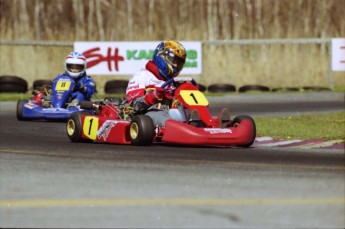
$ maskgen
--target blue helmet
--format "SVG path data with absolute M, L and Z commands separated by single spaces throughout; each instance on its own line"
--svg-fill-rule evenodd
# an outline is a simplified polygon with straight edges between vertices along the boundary
M 186 51 L 183 45 L 180 43 L 176 41 L 170 40 L 165 40 L 158 45 L 154 51 L 153 60 L 152 60 L 157 67 L 161 76 L 165 79 L 163 80 L 168 80 L 178 75 L 182 69 L 185 63 L 186 59 Z

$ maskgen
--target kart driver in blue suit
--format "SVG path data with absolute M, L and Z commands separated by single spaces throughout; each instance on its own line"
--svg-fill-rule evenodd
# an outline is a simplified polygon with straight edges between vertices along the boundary
M 55 84 L 61 77 L 65 77 L 67 76 L 71 78 L 75 82 L 75 86 L 71 97 L 69 106 L 77 106 L 82 101 L 86 100 L 90 100 L 95 91 L 95 81 L 91 77 L 86 74 L 86 59 L 84 55 L 78 52 L 72 52 L 66 57 L 65 64 L 65 72 L 59 75 L 54 79 L 53 84 Z

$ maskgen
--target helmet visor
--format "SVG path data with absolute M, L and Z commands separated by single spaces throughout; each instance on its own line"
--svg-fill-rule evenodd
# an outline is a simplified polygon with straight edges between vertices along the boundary
M 182 69 L 185 63 L 185 59 L 183 59 L 175 55 L 171 52 L 169 52 L 169 53 L 166 57 L 167 62 L 169 63 L 176 68 L 177 68 L 177 69 L 179 73 Z
M 78 73 L 84 71 L 85 66 L 84 65 L 74 64 L 67 64 L 67 70 L 74 73 Z

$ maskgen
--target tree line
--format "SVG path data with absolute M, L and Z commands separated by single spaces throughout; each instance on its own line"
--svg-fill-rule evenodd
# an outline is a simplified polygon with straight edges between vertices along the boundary
M 169 39 L 190 40 L 254 39 L 287 38 L 341 37 L 345 35 L 345 22 L 344 18 L 345 6 L 345 0 L 0 0 L 1 29 L 0 31 L 1 39 L 12 40 L 56 40 L 71 41 L 76 40 L 95 41 L 132 41 Z

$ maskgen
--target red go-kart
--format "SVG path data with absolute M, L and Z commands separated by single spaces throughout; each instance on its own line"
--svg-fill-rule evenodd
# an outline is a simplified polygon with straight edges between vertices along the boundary
M 95 114 L 83 112 L 76 112 L 71 115 L 67 122 L 67 135 L 72 142 L 100 142 L 118 144 L 128 144 L 144 146 L 150 145 L 155 142 L 162 142 L 171 144 L 194 145 L 236 146 L 243 147 L 248 147 L 253 144 L 256 136 L 256 128 L 254 120 L 250 116 L 242 115 L 231 119 L 228 111 L 225 107 L 216 118 L 210 114 L 208 99 L 199 90 L 194 80 L 188 77 L 177 77 L 165 83 L 162 87 L 173 84 L 176 88 L 173 93 L 173 99 L 170 105 L 170 109 L 174 109 L 178 106 L 182 105 L 185 110 L 192 114 L 189 119 L 185 121 L 177 120 L 167 120 L 164 127 L 154 126 L 152 119 L 148 115 L 136 113 L 130 105 L 125 102 L 118 100 L 105 99 L 97 103 L 87 101 L 81 102 L 81 107 L 85 109 L 95 109 Z

